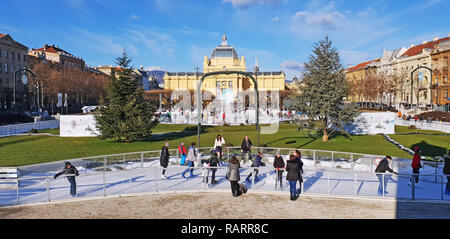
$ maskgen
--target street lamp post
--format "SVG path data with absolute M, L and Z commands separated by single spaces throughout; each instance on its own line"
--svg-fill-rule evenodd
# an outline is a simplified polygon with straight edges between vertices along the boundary
M 21 71 L 25 71 L 30 73 L 33 77 L 35 77 L 34 73 L 29 70 L 25 68 L 21 68 L 23 69 L 19 69 L 14 72 L 14 80 L 13 97 L 13 112 L 16 108 L 15 106 L 16 104 L 16 74 Z M 27 84 L 28 79 L 25 73 L 25 75 L 22 76 L 22 80 L 23 84 Z

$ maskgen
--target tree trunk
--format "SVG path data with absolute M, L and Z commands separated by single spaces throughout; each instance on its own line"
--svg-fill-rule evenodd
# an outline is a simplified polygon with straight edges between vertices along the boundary
M 327 130 L 323 130 L 323 133 L 322 142 L 328 142 L 329 138 L 329 136 Z

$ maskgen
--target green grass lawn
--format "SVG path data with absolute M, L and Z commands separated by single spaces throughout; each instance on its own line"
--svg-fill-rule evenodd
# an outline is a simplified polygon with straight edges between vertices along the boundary
M 41 135 L 37 136 L 19 136 L 0 138 L 0 166 L 19 166 L 53 161 L 92 156 L 155 150 L 161 149 L 164 140 L 168 139 L 172 148 L 176 148 L 181 141 L 186 143 L 197 142 L 197 125 L 158 125 L 154 130 L 155 135 L 152 140 L 146 142 L 122 143 L 117 143 L 110 140 L 102 140 L 90 137 L 65 138 Z M 366 135 L 346 137 L 338 136 L 325 143 L 321 141 L 321 136 L 312 135 L 305 131 L 298 131 L 295 125 L 282 124 L 276 134 L 260 134 L 260 144 L 272 147 L 295 148 L 314 149 L 384 155 L 390 155 L 398 157 L 410 158 L 410 155 L 388 142 L 380 135 L 370 136 Z M 228 127 L 224 126 L 212 127 L 203 126 L 201 136 L 201 147 L 213 146 L 215 137 L 219 134 L 223 136 L 227 143 L 238 147 L 246 134 L 256 146 L 257 138 L 255 126 L 236 126 Z M 416 135 L 408 136 L 397 136 L 393 135 L 392 138 L 405 145 L 423 142 L 428 143 L 429 147 L 424 146 L 424 154 L 431 152 L 436 153 L 441 151 L 427 150 L 431 147 L 450 148 L 450 138 L 445 136 Z M 44 130 L 48 133 L 59 134 L 59 129 Z M 168 133 L 162 136 L 156 134 Z

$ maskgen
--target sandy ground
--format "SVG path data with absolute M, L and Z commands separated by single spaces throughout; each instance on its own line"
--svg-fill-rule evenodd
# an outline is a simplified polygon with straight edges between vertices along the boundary
M 0 208 L 0 218 L 9 219 L 59 219 L 63 218 L 84 219 L 224 219 L 234 218 L 241 219 L 255 218 L 268 219 L 383 219 L 408 218 L 450 218 L 450 205 L 429 203 L 411 202 L 400 203 L 392 200 L 382 200 L 335 198 L 303 195 L 296 201 L 290 201 L 287 194 L 249 193 L 233 199 L 231 193 L 219 192 L 196 192 L 195 193 L 155 194 L 137 196 L 117 197 L 100 199 L 52 203 L 37 205 L 9 207 Z

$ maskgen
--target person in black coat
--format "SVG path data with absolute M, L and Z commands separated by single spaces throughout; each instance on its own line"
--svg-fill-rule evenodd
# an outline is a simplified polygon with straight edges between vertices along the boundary
M 379 180 L 378 194 L 383 194 L 383 191 L 386 195 L 388 192 L 386 190 L 388 180 L 390 175 L 385 174 L 386 172 L 387 171 L 391 173 L 397 174 L 399 173 L 394 172 L 389 166 L 390 161 L 392 160 L 391 156 L 387 156 L 381 160 L 377 166 L 375 170 L 375 174 L 376 172 Z M 383 180 L 383 174 L 384 176 L 384 183 Z M 383 183 L 384 185 L 384 192 L 383 189 Z
M 283 159 L 280 155 L 280 153 L 277 153 L 274 159 L 273 167 L 276 169 L 277 176 L 276 183 L 276 185 L 279 180 L 280 186 L 281 189 L 282 187 L 282 176 L 285 168 L 285 164 Z
M 211 184 L 215 184 L 218 182 L 215 180 L 215 176 L 217 169 L 218 168 L 214 168 L 214 167 L 218 167 L 219 164 L 220 152 L 213 150 L 211 152 L 211 158 L 209 160 L 211 168 L 212 166 L 213 168 L 210 169 L 212 173 L 211 182 Z
M 444 155 L 444 165 L 443 172 L 446 176 L 447 174 L 447 182 L 445 192 L 446 195 L 450 195 L 450 151 L 449 149 L 448 154 Z
M 170 154 L 169 151 L 169 143 L 166 139 L 166 142 L 164 146 L 163 146 L 161 150 L 160 161 L 160 166 L 163 168 L 161 178 L 165 179 L 166 178 L 165 173 L 168 166 Z
M 301 159 L 301 152 L 299 150 L 295 150 L 294 152 L 293 150 L 293 154 L 299 165 L 299 188 L 298 193 L 300 194 L 301 192 L 303 180 L 302 173 L 303 175 L 303 161 Z
M 246 135 L 241 144 L 241 151 L 243 155 L 244 163 L 248 160 L 252 159 L 251 158 L 250 149 L 251 151 L 252 143 L 248 136 L 247 137 Z
M 59 172 L 54 175 L 54 179 L 63 174 L 66 174 L 71 175 L 66 177 L 70 184 L 70 193 L 72 197 L 76 197 L 76 186 L 75 176 L 78 176 L 79 176 L 78 170 L 69 162 L 65 162 L 65 166 L 62 171 Z
M 260 151 L 257 156 L 253 162 L 252 165 L 253 168 L 254 166 L 255 177 L 255 181 L 256 181 L 259 171 L 258 167 L 266 166 L 265 165 L 262 161 L 262 154 Z M 252 176 L 252 172 L 246 177 L 246 181 L 250 182 L 250 177 Z
M 286 169 L 287 173 L 286 180 L 289 181 L 290 189 L 290 200 L 296 200 L 298 195 L 297 196 L 296 188 L 296 184 L 299 179 L 299 172 L 300 170 L 298 162 L 295 156 L 294 155 L 290 155 L 290 159 L 287 161 L 286 165 Z

